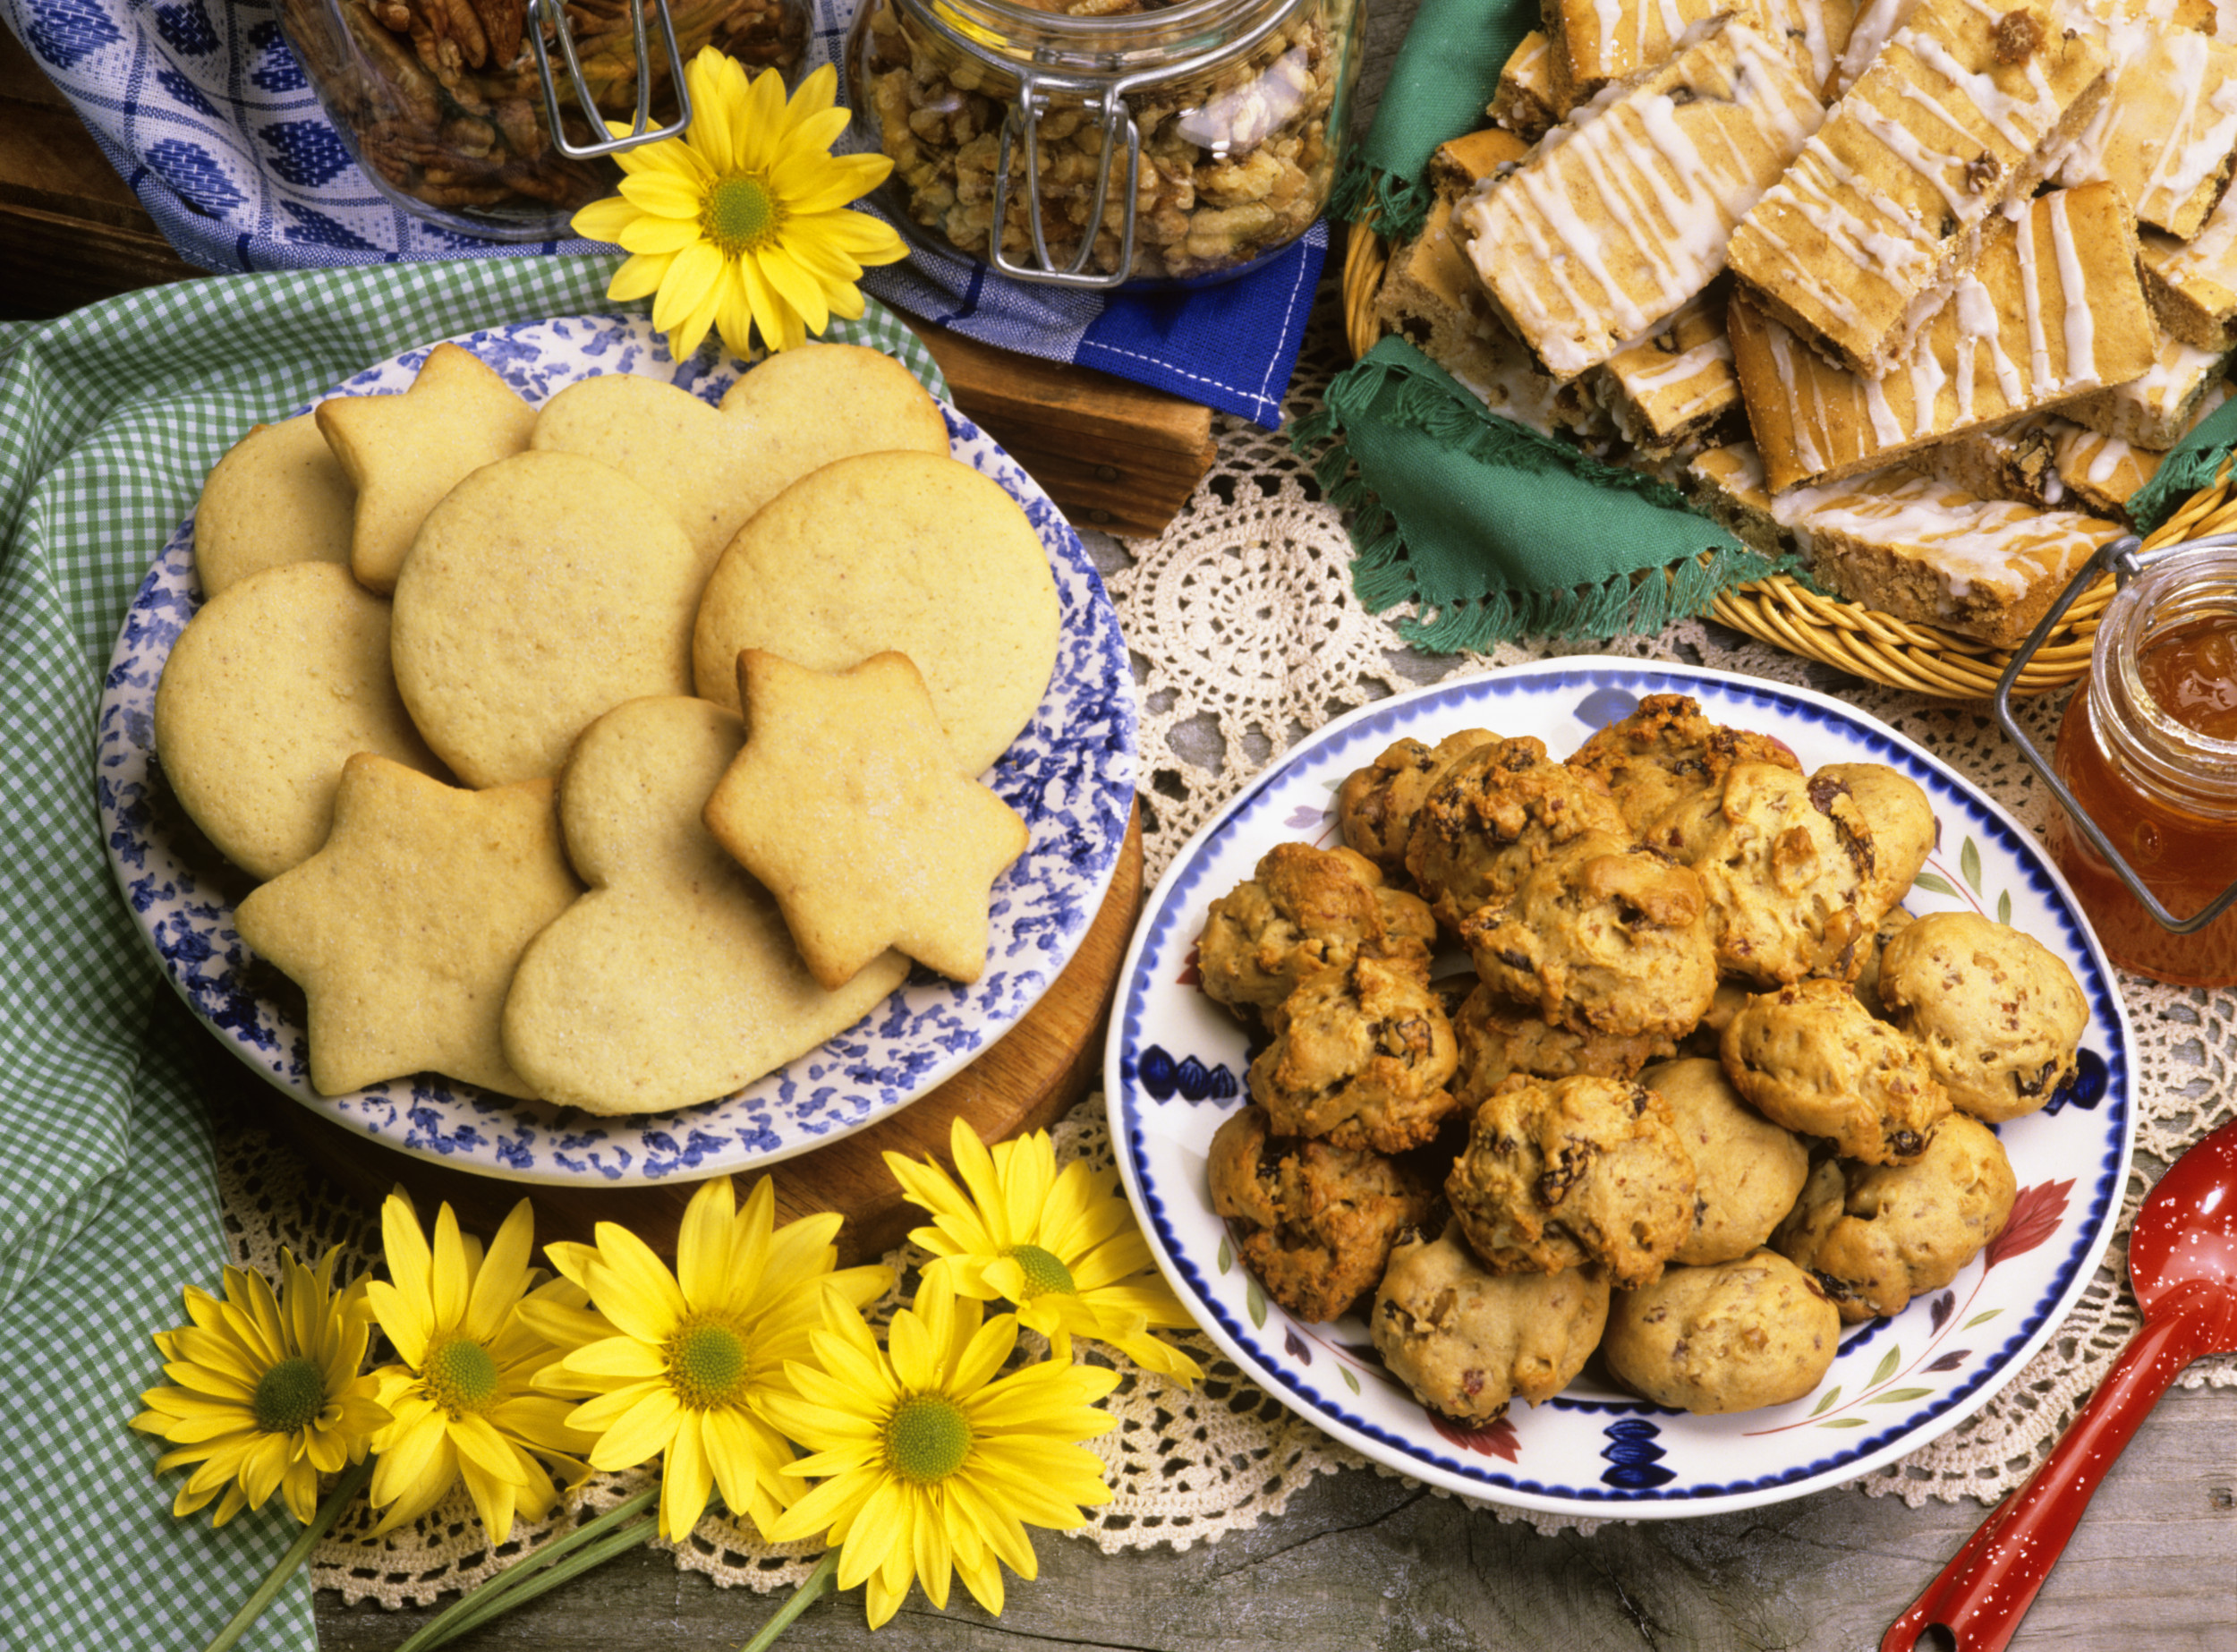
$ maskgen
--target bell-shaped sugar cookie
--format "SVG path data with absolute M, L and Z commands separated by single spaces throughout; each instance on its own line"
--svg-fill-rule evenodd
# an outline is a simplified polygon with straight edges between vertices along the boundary
M 725 1095 L 818 1044 L 866 1014 L 906 976 L 907 960 L 889 951 L 833 992 L 821 988 L 806 969 L 771 896 L 719 847 L 702 822 L 701 810 L 744 738 L 739 715 L 689 697 L 633 700 L 601 717 L 579 740 L 560 784 L 560 816 L 569 856 L 591 888 L 527 947 L 505 1004 L 504 1044 L 510 1061 L 547 1099 L 602 1115 L 659 1111 Z

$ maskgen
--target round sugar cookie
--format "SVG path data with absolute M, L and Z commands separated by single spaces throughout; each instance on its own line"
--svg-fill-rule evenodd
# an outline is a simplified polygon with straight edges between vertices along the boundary
M 724 1096 L 852 1025 L 906 978 L 908 960 L 889 949 L 835 992 L 821 989 L 802 960 L 774 899 L 716 841 L 701 821 L 702 808 L 744 742 L 739 715 L 691 697 L 632 700 L 600 717 L 578 739 L 559 786 L 560 822 L 570 862 L 592 887 L 530 942 L 515 974 L 503 1012 L 504 1051 L 512 1064 L 543 1098 L 603 1116 L 661 1111 Z
M 543 405 L 531 439 L 533 448 L 577 453 L 612 464 L 675 507 L 710 571 L 744 523 L 791 482 L 838 458 L 866 452 L 912 449 L 944 456 L 949 451 L 947 428 L 937 404 L 905 366 L 877 350 L 850 345 L 811 344 L 769 357 L 733 386 L 718 410 L 674 383 L 627 373 L 603 373 L 567 386 Z
M 395 596 L 393 656 L 399 691 L 428 743 L 468 785 L 478 788 L 557 774 L 577 734 L 606 711 L 629 698 L 690 693 L 690 633 L 702 564 L 673 512 L 615 468 L 575 455 L 530 451 L 486 465 L 456 485 L 428 515 L 400 574 Z
M 272 424 L 258 424 L 220 458 L 206 481 L 195 516 L 195 568 L 206 600 L 266 567 L 313 559 L 347 565 L 351 553 L 356 491 L 311 413 Z
M 376 753 L 424 774 L 440 777 L 443 770 L 413 726 L 397 693 L 390 665 L 391 604 L 358 585 L 344 565 L 319 561 L 286 564 L 253 574 L 207 602 L 180 635 L 166 662 L 154 703 L 154 738 L 162 768 L 189 815 L 224 855 L 259 881 L 271 879 L 315 854 L 329 835 L 335 792 L 346 760 L 357 752 Z
M 699 696 L 736 710 L 739 654 L 749 648 L 774 653 L 816 671 L 841 672 L 881 651 L 906 653 L 920 671 L 963 773 L 976 776 L 999 756 L 1034 715 L 1054 667 L 1060 620 L 1059 600 L 1045 549 L 1020 508 L 997 483 L 951 458 L 914 451 L 861 455 L 826 465 L 787 488 L 745 524 L 722 556 L 700 602 L 692 650 Z

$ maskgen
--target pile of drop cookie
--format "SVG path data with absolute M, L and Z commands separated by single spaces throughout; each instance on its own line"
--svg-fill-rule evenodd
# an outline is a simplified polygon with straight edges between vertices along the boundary
M 1969 912 L 1911 917 L 1900 905 L 1935 843 L 1935 818 L 1921 788 L 1883 764 L 1833 763 L 1807 775 L 1781 742 L 1712 723 L 1688 696 L 1654 695 L 1561 762 L 1537 740 L 1467 729 L 1433 746 L 1402 738 L 1340 788 L 1341 847 L 1274 846 L 1248 881 L 1212 902 L 1196 955 L 1201 986 L 1255 1035 L 1247 1104 L 1221 1127 L 1210 1150 L 1210 1191 L 1247 1268 L 1300 1319 L 1333 1320 L 1362 1304 L 1383 1362 L 1433 1412 L 1475 1426 L 1565 1387 L 1598 1349 L 1612 1378 L 1656 1402 L 1705 1413 L 1781 1403 L 1809 1392 L 1833 1360 L 1842 1325 L 1901 1311 L 1912 1296 L 1946 1284 L 2006 1223 L 2017 1186 L 1993 1126 L 2042 1107 L 2075 1070 L 2088 1004 L 2066 964 L 2028 934 Z M 1474 972 L 1438 976 L 1440 937 L 1466 947 Z
M 159 770 L 208 841 L 253 882 L 236 911 L 241 938 L 306 993 L 311 1083 L 329 1095 L 430 1069 L 501 1094 L 612 1114 L 657 1111 L 727 1095 L 854 1023 L 906 979 L 911 959 L 965 982 L 984 967 L 991 884 L 1026 846 L 1026 824 L 978 779 L 1034 717 L 1056 661 L 1061 608 L 1045 546 L 999 485 L 952 456 L 940 408 L 898 362 L 861 346 L 812 344 L 757 365 L 714 408 L 676 384 L 620 371 L 583 378 L 533 408 L 470 351 L 438 345 L 404 395 L 331 397 L 295 421 L 254 429 L 217 464 L 197 510 L 194 555 L 204 601 L 171 649 L 154 703 Z

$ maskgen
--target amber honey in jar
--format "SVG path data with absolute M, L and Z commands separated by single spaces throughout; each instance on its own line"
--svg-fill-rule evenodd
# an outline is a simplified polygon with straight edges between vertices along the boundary
M 2090 674 L 2071 697 L 2059 732 L 2054 765 L 2062 781 L 2161 904 L 2178 920 L 2199 912 L 2237 879 L 2237 549 L 2202 547 L 2177 552 L 2150 566 L 2114 597 L 2095 639 Z M 2060 812 L 2051 822 L 2050 846 L 2111 959 L 2120 967 L 2182 985 L 2217 986 L 2237 983 L 2237 907 L 2192 934 L 2175 934 L 2156 921 L 2082 833 Z

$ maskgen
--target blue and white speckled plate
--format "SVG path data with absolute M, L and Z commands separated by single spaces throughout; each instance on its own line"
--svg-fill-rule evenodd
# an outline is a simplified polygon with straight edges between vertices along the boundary
M 1827 1488 L 1918 1448 L 1978 1409 L 2042 1346 L 2080 1297 L 2112 1235 L 2131 1152 L 2130 1030 L 2111 969 L 2035 839 L 1969 782 L 1894 731 L 1824 695 L 1726 673 L 1622 660 L 1568 658 L 1403 694 L 1332 722 L 1306 740 L 1198 833 L 1153 894 L 1122 975 L 1106 1077 L 1120 1168 L 1162 1269 L 1201 1324 L 1246 1372 L 1295 1410 L 1374 1460 L 1451 1491 L 1535 1510 L 1597 1517 L 1657 1518 L 1727 1511 Z M 1469 726 L 1539 737 L 1559 755 L 1658 691 L 1692 694 L 1714 720 L 1778 737 L 1810 768 L 1841 760 L 1886 762 L 1924 786 L 1937 814 L 1939 846 L 1905 904 L 1913 912 L 1975 909 L 2029 932 L 2071 964 L 2092 1007 L 2080 1078 L 2040 1112 L 2000 1127 L 2021 1191 L 2007 1230 L 1947 1287 L 1915 1299 L 1901 1315 L 1854 1328 L 1817 1389 L 1790 1405 L 1722 1417 L 1688 1416 L 1582 1378 L 1561 1394 L 1472 1431 L 1433 1418 L 1382 1369 L 1361 1320 L 1302 1324 L 1270 1301 L 1241 1266 L 1206 1189 L 1207 1145 L 1221 1121 L 1245 1101 L 1246 1035 L 1195 984 L 1194 949 L 1211 901 L 1249 876 L 1259 856 L 1280 840 L 1336 841 L 1335 788 L 1403 735 L 1434 741 Z
M 1059 660 L 1037 716 L 986 778 L 1031 827 L 1028 849 L 993 888 L 990 964 L 979 982 L 964 987 L 920 971 L 856 1026 L 734 1095 L 673 1112 L 610 1120 L 495 1095 L 430 1074 L 327 1097 L 310 1087 L 300 997 L 276 972 L 250 958 L 232 924 L 234 903 L 250 887 L 194 830 L 153 770 L 151 716 L 155 688 L 173 643 L 199 604 L 191 584 L 192 517 L 164 548 L 130 609 L 113 658 L 98 715 L 95 771 L 103 830 L 118 883 L 170 983 L 209 1028 L 259 1074 L 327 1117 L 404 1152 L 489 1175 L 532 1182 L 636 1183 L 757 1169 L 849 1133 L 923 1094 L 1000 1036 L 1051 985 L 1088 932 L 1117 863 L 1133 797 L 1136 714 L 1131 671 L 1114 612 L 1082 545 L 1053 503 L 993 442 L 952 408 L 945 408 L 954 456 L 998 481 L 1021 505 L 1049 552 L 1063 609 Z M 535 404 L 582 377 L 625 370 L 671 379 L 715 404 L 736 379 L 739 362 L 676 364 L 642 318 L 601 315 L 521 324 L 458 338 Z M 428 353 L 422 348 L 357 374 L 335 395 L 406 389 Z

